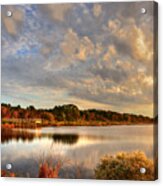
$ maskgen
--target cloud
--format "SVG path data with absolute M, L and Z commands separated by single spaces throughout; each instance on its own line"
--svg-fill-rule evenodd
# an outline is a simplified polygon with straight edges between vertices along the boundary
M 85 61 L 87 58 L 88 57 L 94 53 L 94 45 L 90 39 L 86 36 L 79 38 L 78 34 L 73 31 L 72 29 L 68 29 L 68 30 L 64 37 L 64 41 L 62 42 L 60 47 L 61 47 L 63 54 L 67 55 L 65 56 L 70 56 L 74 59 L 81 60 L 81 61 Z
M 114 45 L 109 45 L 107 52 L 104 54 L 103 59 L 104 61 L 108 61 L 112 59 L 111 58 L 115 56 L 116 54 L 117 56 L 117 52 L 116 49 Z
M 65 18 L 68 11 L 69 11 L 73 8 L 73 4 L 68 3 L 66 4 L 57 4 L 53 5 L 55 4 L 40 5 L 41 10 L 42 10 L 48 14 L 53 20 L 58 21 L 62 21 L 60 22 L 64 21 Z
M 87 57 L 94 54 L 94 45 L 90 39 L 86 36 L 84 37 L 83 37 L 80 43 L 79 50 L 76 55 L 77 59 L 85 61 Z
M 95 17 L 99 17 L 102 12 L 102 6 L 99 4 L 94 4 L 93 7 L 93 13 Z
M 22 13 L 21 9 L 15 8 L 14 6 L 10 5 L 11 6 L 9 6 L 4 7 L 3 5 L 2 12 L 2 23 L 3 23 L 5 28 L 8 33 L 14 36 L 17 35 L 22 23 L 24 18 L 23 15 L 23 11 Z M 12 17 L 7 17 L 7 15 L 6 15 L 8 10 L 10 10 L 12 13 Z
M 63 54 L 68 55 L 73 55 L 76 51 L 78 47 L 80 41 L 79 40 L 77 33 L 75 33 L 72 29 L 68 29 L 68 30 L 64 37 L 64 41 L 62 42 L 60 47 L 61 47 Z
M 120 27 L 120 21 L 116 19 L 114 20 L 109 20 L 108 25 L 109 30 L 111 31 L 116 38 L 123 42 L 126 42 L 129 47 L 130 45 L 131 52 L 132 52 L 131 54 L 135 60 L 137 60 L 143 62 L 148 62 L 152 60 L 153 58 L 153 49 L 152 51 L 153 44 L 153 40 L 152 33 L 146 32 L 143 31 L 142 28 L 137 26 L 135 20 L 133 19 L 128 19 L 128 21 L 125 20 L 125 24 L 124 22 Z
M 118 19 L 113 19 L 115 20 L 110 19 L 108 22 L 108 25 L 109 31 L 113 32 L 111 33 L 117 32 L 120 27 L 121 23 Z

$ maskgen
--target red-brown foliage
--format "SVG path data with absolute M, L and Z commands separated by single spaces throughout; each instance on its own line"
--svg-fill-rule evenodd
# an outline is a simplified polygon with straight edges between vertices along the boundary
M 1 172 L 1 176 L 4 177 L 16 177 L 15 173 L 3 170 Z
M 59 171 L 61 167 L 61 165 L 59 162 L 53 169 L 53 167 L 46 163 L 44 163 L 40 165 L 39 170 L 39 176 L 37 177 L 42 178 L 58 178 L 59 176 Z
M 15 128 L 15 125 L 14 124 L 10 124 L 6 123 L 7 124 L 3 124 L 2 127 L 2 128 L 6 128 L 10 129 Z

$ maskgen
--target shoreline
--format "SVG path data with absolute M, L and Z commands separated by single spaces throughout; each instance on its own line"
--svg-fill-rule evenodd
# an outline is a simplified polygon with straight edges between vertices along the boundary
M 109 126 L 107 127 L 112 126 L 141 126 L 148 125 L 146 126 L 151 125 L 156 125 L 156 123 L 155 122 L 147 123 L 129 123 L 123 122 L 125 123 L 119 122 L 112 122 L 108 124 L 109 123 L 103 122 L 88 122 L 84 124 L 82 123 L 71 122 L 67 123 L 68 122 L 62 123 L 64 122 L 57 122 L 59 123 L 51 124 L 29 124 L 31 125 L 27 124 L 28 125 L 24 124 L 1 124 L 1 129 L 14 129 L 18 128 L 27 129 L 36 129 L 50 127 L 55 127 L 53 128 L 58 127 L 104 127 Z

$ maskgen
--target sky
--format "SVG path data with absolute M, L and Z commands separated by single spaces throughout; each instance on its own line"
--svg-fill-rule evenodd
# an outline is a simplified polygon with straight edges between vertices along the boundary
M 129 2 L 99 3 L 93 4 L 89 3 L 65 4 L 23 5 L 12 5 L 2 6 L 1 16 L 2 18 L 2 34 L 1 41 L 2 45 L 1 76 L 1 102 L 26 107 L 33 104 L 36 108 L 52 108 L 56 105 L 71 104 L 75 104 L 81 109 L 88 109 L 93 108 L 107 110 L 113 110 L 119 112 L 125 112 L 153 116 L 153 67 L 154 63 L 153 58 L 153 2 Z M 12 11 L 12 17 L 5 16 L 8 10 Z M 141 10 L 142 7 L 146 9 L 146 13 L 142 15 Z

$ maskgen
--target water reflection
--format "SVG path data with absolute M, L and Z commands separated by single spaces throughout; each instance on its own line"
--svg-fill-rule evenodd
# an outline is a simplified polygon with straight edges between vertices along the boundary
M 43 133 L 35 131 L 22 130 L 6 129 L 2 129 L 2 131 L 1 140 L 2 144 L 7 143 L 14 140 L 18 142 L 20 140 L 22 140 L 24 142 L 31 142 L 36 139 L 47 138 L 52 139 L 53 142 L 58 143 L 66 144 L 71 145 L 77 143 L 78 139 L 79 139 L 79 135 L 77 134 L 53 134 Z
M 75 162 L 79 163 L 83 163 L 89 170 L 94 168 L 98 162 L 100 157 L 106 154 L 114 154 L 121 151 L 132 151 L 139 150 L 144 151 L 149 158 L 153 158 L 153 125 L 148 126 L 122 126 L 100 127 L 69 127 L 47 128 L 40 129 L 36 130 L 24 129 L 2 129 L 2 136 L 1 134 L 2 142 L 1 148 L 2 150 L 2 168 L 5 168 L 6 163 L 11 162 L 14 164 L 15 171 L 21 175 L 26 176 L 26 173 L 29 172 L 31 176 L 36 176 L 37 172 L 33 159 L 39 159 L 41 152 L 50 153 L 55 158 L 57 153 L 63 156 L 62 159 L 66 158 Z
M 2 129 L 2 131 L 1 140 L 2 144 L 7 143 L 14 141 L 18 142 L 20 140 L 23 142 L 28 142 L 32 143 L 34 140 L 47 138 L 53 142 L 56 143 L 60 143 L 68 145 L 72 145 L 77 143 L 78 142 L 83 143 L 87 143 L 101 141 L 109 140 L 109 137 L 100 136 L 100 135 L 98 136 L 90 134 L 91 135 L 84 134 L 80 134 L 80 135 L 76 133 L 77 134 L 71 133 L 44 133 L 44 131 L 40 132 L 42 131 L 35 129 L 37 130 L 19 129 Z
M 60 142 L 64 144 L 69 144 L 69 145 L 77 143 L 77 142 L 79 138 L 80 137 L 76 134 L 53 134 L 52 137 L 53 141 L 56 142 Z
M 27 142 L 32 142 L 35 138 L 35 136 L 36 138 L 35 133 L 31 133 L 26 131 L 20 131 L 9 129 L 2 129 L 1 136 L 1 140 L 2 144 L 4 143 L 8 143 L 13 140 L 17 141 L 17 143 L 20 139 L 21 140 L 24 142 L 29 141 Z

